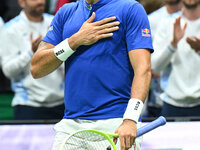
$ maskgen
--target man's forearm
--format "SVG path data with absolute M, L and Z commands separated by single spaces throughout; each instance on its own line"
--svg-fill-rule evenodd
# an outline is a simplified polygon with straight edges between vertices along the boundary
M 39 78 L 44 76 L 52 72 L 62 64 L 62 61 L 61 61 L 56 57 L 54 53 L 54 49 L 52 48 L 47 49 L 43 48 L 45 49 L 39 49 L 34 55 L 31 62 L 31 72 L 33 77 L 35 78 Z M 42 42 L 43 44 L 45 43 L 43 42 Z
M 142 100 L 144 102 L 146 98 L 147 92 L 148 92 L 151 79 L 151 70 L 149 66 L 148 68 L 147 68 L 143 71 L 138 71 L 138 72 L 136 71 L 134 75 L 134 78 L 132 83 L 131 94 L 131 98 L 136 98 Z
M 144 70 L 136 71 L 132 85 L 131 93 L 131 97 L 129 101 L 125 112 L 123 116 L 123 119 L 126 120 L 131 120 L 137 123 L 142 111 L 144 103 L 146 97 L 150 82 L 151 78 L 151 73 L 150 68 L 146 70 Z

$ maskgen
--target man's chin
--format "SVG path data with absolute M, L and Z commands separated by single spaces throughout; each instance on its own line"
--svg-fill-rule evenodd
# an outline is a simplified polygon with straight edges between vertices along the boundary
M 166 0 L 165 3 L 169 5 L 175 5 L 179 3 L 180 3 L 181 0 L 177 0 L 173 1 Z
M 36 12 L 37 11 L 31 13 L 31 15 L 35 17 L 41 17 L 44 12 L 45 11 L 38 11 Z
M 198 8 L 196 7 L 200 4 L 199 3 L 191 4 L 187 4 L 187 3 L 183 1 L 184 6 L 188 9 L 193 9 Z

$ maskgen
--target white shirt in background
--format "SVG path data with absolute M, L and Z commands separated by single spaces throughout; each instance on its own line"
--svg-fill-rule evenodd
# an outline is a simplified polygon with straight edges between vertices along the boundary
M 164 6 L 155 11 L 149 14 L 148 17 L 150 23 L 152 38 L 154 38 L 154 36 L 159 25 L 159 24 L 162 20 L 163 19 L 170 14 L 167 12 L 166 6 Z
M 12 89 L 15 93 L 12 103 L 13 106 L 20 105 L 26 105 L 36 107 L 53 107 L 64 103 L 64 91 L 63 80 L 64 82 L 63 72 L 62 68 L 58 68 L 57 70 L 46 76 L 42 78 L 38 79 L 33 79 L 30 70 L 30 64 L 33 54 L 30 37 L 31 33 L 33 33 L 33 39 L 35 39 L 40 35 L 44 36 L 47 32 L 53 17 L 52 15 L 46 14 L 43 15 L 43 21 L 38 23 L 33 22 L 29 21 L 23 10 L 19 15 L 5 24 L 5 30 L 4 34 L 3 43 L 2 69 L 5 75 L 10 79 L 11 79 Z
M 191 107 L 196 106 L 200 104 L 200 55 L 194 51 L 186 41 L 186 37 L 196 36 L 200 36 L 200 18 L 194 21 L 190 21 L 183 16 L 182 17 L 181 22 L 182 26 L 187 21 L 187 26 L 184 37 L 179 41 L 177 49 L 175 52 L 170 51 L 169 46 L 171 40 L 173 35 L 173 25 L 176 18 L 167 19 L 161 23 L 157 32 L 155 36 L 154 43 L 154 47 L 155 51 L 152 62 L 152 68 L 155 72 L 159 72 L 163 69 L 170 63 L 172 64 L 172 69 L 169 78 L 167 87 L 164 94 L 161 95 L 161 99 L 170 104 L 175 106 L 182 107 Z

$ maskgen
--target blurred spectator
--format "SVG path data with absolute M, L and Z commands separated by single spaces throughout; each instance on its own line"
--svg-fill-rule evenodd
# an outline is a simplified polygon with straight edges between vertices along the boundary
M 4 20 L 6 22 L 13 18 L 19 14 L 21 10 L 21 8 L 18 4 L 17 0 L 0 0 L 0 15 Z
M 2 36 L 4 22 L 2 18 L 0 16 L 0 93 L 6 93 L 11 92 L 10 86 L 10 82 L 4 75 L 1 69 L 1 60 L 2 62 L 1 58 L 2 60 L 1 56 L 2 48 L 2 44 L 3 34 Z
M 200 76 L 199 78 L 200 70 L 200 11 L 200 7 L 199 0 L 183 0 L 183 7 L 181 15 L 176 19 L 169 18 L 162 22 L 155 36 L 154 41 L 154 48 L 155 50 L 154 59 L 152 59 L 152 69 L 158 73 L 164 69 L 165 69 L 167 65 L 171 63 L 172 67 L 166 89 L 160 97 L 164 102 L 162 109 L 162 115 L 167 117 L 180 116 L 200 116 L 199 112 L 200 110 Z
M 54 14 L 56 9 L 56 5 L 58 0 L 46 0 L 46 5 L 45 12 L 47 12 L 51 14 Z
M 152 35 L 153 38 L 155 34 L 160 22 L 171 14 L 176 13 L 174 12 L 180 11 L 182 7 L 182 3 L 181 0 L 164 0 L 164 3 L 165 5 L 157 10 L 149 14 L 148 16 L 150 23 Z
M 63 115 L 64 109 L 63 100 L 64 102 L 63 77 L 62 67 L 54 72 L 43 78 L 37 80 L 33 79 L 30 70 L 30 64 L 33 53 L 37 50 L 39 44 L 43 37 L 46 33 L 48 29 L 53 16 L 47 14 L 43 14 L 45 5 L 45 0 L 18 0 L 19 4 L 23 9 L 19 15 L 5 24 L 5 28 L 3 41 L 2 52 L 2 69 L 4 73 L 7 77 L 11 79 L 12 89 L 15 94 L 12 102 L 12 106 L 14 106 L 14 118 L 18 120 L 45 119 L 61 119 Z
M 78 0 L 57 0 L 56 8 L 55 13 L 59 10 L 59 8 L 63 6 L 64 4 L 72 2 L 76 2 Z
M 156 10 L 157 10 L 164 5 L 164 4 L 163 0 L 138 0 L 144 7 L 147 13 L 148 14 L 149 14 L 155 11 Z
M 1 34 L 2 30 L 4 23 L 3 19 L 0 17 L 0 41 L 2 38 L 2 32 Z M 1 66 L 1 54 L 0 56 L 0 68 Z M 0 46 L 0 50 L 1 52 L 1 48 Z
M 154 117 L 156 117 L 160 115 L 162 106 L 162 102 L 160 99 L 160 95 L 165 89 L 168 80 L 169 74 L 171 70 L 171 64 L 170 64 L 159 74 L 157 74 L 152 71 L 152 76 L 151 85 L 152 87 L 150 91 L 148 106 L 148 110 L 149 116 Z M 182 7 L 182 1 L 180 0 L 164 0 L 165 5 L 159 9 L 148 15 L 148 16 L 150 23 L 152 33 L 152 37 L 154 41 L 154 36 L 158 28 L 159 28 L 160 22 L 165 19 L 176 16 L 174 13 L 179 12 L 181 12 L 180 11 Z M 155 55 L 152 55 L 152 60 L 153 60 Z

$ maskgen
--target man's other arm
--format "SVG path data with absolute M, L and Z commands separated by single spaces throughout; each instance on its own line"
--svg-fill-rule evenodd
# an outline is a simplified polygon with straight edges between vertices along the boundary
M 151 79 L 151 61 L 150 50 L 144 49 L 138 49 L 140 50 L 135 50 L 129 51 L 129 58 L 132 66 L 134 70 L 134 78 L 132 83 L 131 94 L 131 98 L 136 98 L 141 100 L 144 102 L 148 91 Z
M 136 49 L 138 50 L 133 50 L 129 51 L 129 58 L 132 66 L 134 70 L 134 78 L 132 84 L 131 93 L 131 97 L 129 98 L 133 98 L 141 100 L 144 103 L 149 87 L 151 79 L 151 70 L 150 51 L 146 49 Z M 119 136 L 121 146 L 121 150 L 128 150 L 134 143 L 137 133 L 137 129 L 136 122 L 132 120 L 126 119 L 124 119 L 123 123 L 118 128 L 115 133 L 117 133 Z M 133 109 L 135 108 L 130 108 Z

